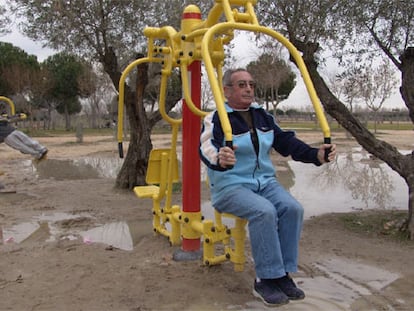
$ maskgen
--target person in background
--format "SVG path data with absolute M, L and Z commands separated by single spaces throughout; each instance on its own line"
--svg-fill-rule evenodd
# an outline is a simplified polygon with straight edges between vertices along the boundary
M 299 243 L 303 220 L 303 207 L 277 180 L 270 154 L 272 147 L 284 157 L 291 156 L 293 160 L 319 165 L 335 159 L 337 147 L 333 144 L 324 144 L 318 148 L 313 148 L 296 137 L 294 132 L 282 130 L 271 115 L 254 102 L 255 83 L 250 73 L 244 69 L 227 70 L 223 76 L 223 85 L 226 101 L 225 106 L 232 129 L 233 141 L 233 149 L 225 145 L 225 139 L 217 111 L 213 111 L 204 118 L 200 139 L 199 157 L 207 165 L 212 204 L 220 213 L 229 213 L 248 220 L 248 228 L 256 276 L 253 286 L 253 295 L 259 298 L 268 306 L 276 306 L 288 303 L 291 300 L 303 299 L 306 295 L 293 281 L 291 273 L 297 272 Z M 327 158 L 324 157 L 327 149 Z
M 13 118 L 9 118 L 4 114 L 0 116 L 0 143 L 5 143 L 12 148 L 17 150 L 24 154 L 28 154 L 32 155 L 35 159 L 39 161 L 45 158 L 49 150 L 44 146 L 24 133 L 18 130 L 13 126 L 9 123 L 14 120 Z

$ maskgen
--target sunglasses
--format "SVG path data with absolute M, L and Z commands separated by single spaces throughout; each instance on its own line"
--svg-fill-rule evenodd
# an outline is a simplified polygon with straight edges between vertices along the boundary
M 226 86 L 232 86 L 237 85 L 238 88 L 243 89 L 247 87 L 248 86 L 253 89 L 256 85 L 256 82 L 254 81 L 239 80 L 234 83 L 229 84 Z

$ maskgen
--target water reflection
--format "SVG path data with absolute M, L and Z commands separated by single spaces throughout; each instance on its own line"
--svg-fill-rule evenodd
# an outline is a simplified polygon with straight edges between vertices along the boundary
M 115 178 L 117 175 L 122 165 L 123 160 L 118 157 L 113 158 L 111 157 L 99 157 L 93 156 L 95 157 L 85 157 L 80 159 L 75 162 L 79 165 L 87 165 L 93 167 L 99 173 L 99 177 L 106 178 Z
M 92 222 L 92 216 L 86 213 L 73 214 L 63 213 L 54 213 L 50 214 L 42 214 L 35 217 L 30 221 L 17 224 L 9 228 L 3 228 L 3 238 L 5 242 L 22 243 L 46 242 L 55 241 L 62 238 L 68 238 L 72 239 L 71 236 L 77 231 L 71 232 L 67 237 L 65 231 L 79 227 L 79 224 L 83 224 Z
M 34 217 L 31 221 L 20 223 L 9 228 L 3 228 L 3 240 L 7 243 L 29 244 L 49 242 L 67 239 L 70 240 L 78 240 L 81 238 L 82 242 L 86 244 L 100 243 L 124 250 L 131 251 L 141 240 L 144 237 L 152 234 L 152 222 L 149 220 L 143 220 L 121 221 L 98 225 L 94 224 L 95 220 L 92 216 L 86 213 L 73 214 L 63 213 L 55 213 L 51 214 L 44 214 Z M 92 226 L 92 229 L 85 229 Z
M 41 179 L 52 178 L 58 180 L 63 180 L 67 179 L 71 180 L 101 178 L 115 178 L 121 167 L 122 163 L 122 159 L 117 158 L 94 156 L 86 157 L 73 160 L 66 160 L 48 159 L 47 161 L 43 161 L 32 165 L 35 171 Z
M 101 243 L 113 246 L 113 247 L 129 251 L 133 250 L 135 245 L 145 236 L 152 234 L 152 224 L 150 220 L 145 220 L 141 221 L 125 222 L 125 221 L 110 223 L 100 226 L 94 228 L 80 233 L 85 243 Z
M 350 150 L 349 152 L 341 156 L 339 160 L 328 167 L 314 178 L 321 179 L 324 183 L 323 187 L 328 187 L 335 184 L 342 184 L 350 193 L 353 199 L 361 201 L 367 208 L 371 204 L 375 207 L 383 209 L 388 207 L 392 204 L 393 200 L 391 195 L 395 189 L 393 179 L 388 167 L 385 163 L 378 159 L 374 158 L 364 151 L 357 150 L 357 152 Z
M 49 160 L 41 162 L 36 166 L 37 173 L 40 179 L 44 179 L 51 178 L 58 180 L 73 180 L 95 178 L 99 177 L 98 171 L 94 169 L 91 165 L 85 164 L 81 164 L 74 160 L 61 160 L 49 159 Z

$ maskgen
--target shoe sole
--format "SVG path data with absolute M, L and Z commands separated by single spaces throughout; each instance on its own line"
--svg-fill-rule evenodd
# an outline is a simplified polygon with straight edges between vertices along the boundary
M 282 302 L 278 304 L 273 304 L 266 301 L 264 299 L 253 287 L 253 296 L 255 296 L 255 297 L 260 299 L 266 306 L 273 307 L 278 307 L 289 303 L 289 300 L 285 301 L 287 302 Z

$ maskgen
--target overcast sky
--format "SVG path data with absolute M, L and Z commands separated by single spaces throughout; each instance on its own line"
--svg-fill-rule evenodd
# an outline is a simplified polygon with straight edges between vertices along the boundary
M 39 62 L 43 61 L 49 56 L 57 52 L 46 48 L 42 48 L 41 43 L 33 41 L 23 36 L 16 29 L 11 33 L 0 37 L 0 41 L 8 42 L 22 49 L 29 54 L 37 56 Z M 247 36 L 236 36 L 233 42 L 235 43 L 235 48 L 234 53 L 238 60 L 237 65 L 241 67 L 246 66 L 251 60 L 256 58 L 258 54 L 256 43 L 252 40 L 248 39 Z M 305 86 L 299 72 L 297 72 L 297 84 L 287 100 L 284 101 L 279 107 L 284 110 L 291 108 L 301 109 L 308 106 L 312 106 Z M 397 88 L 393 95 L 386 102 L 383 107 L 388 109 L 395 108 L 403 108 L 405 107 Z M 335 68 L 333 68 L 329 71 L 335 72 Z M 3 2 L 0 0 L 0 4 Z

